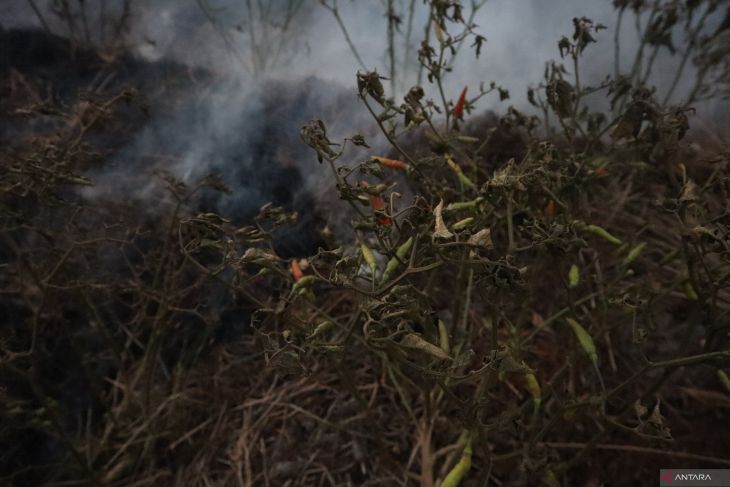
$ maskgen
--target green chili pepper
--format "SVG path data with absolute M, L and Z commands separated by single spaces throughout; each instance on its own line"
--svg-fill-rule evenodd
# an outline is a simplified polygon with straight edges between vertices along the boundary
M 536 376 L 532 373 L 525 373 L 526 385 L 531 394 L 533 398 L 534 411 L 537 412 L 540 406 L 541 402 L 541 388 Z
M 334 321 L 326 320 L 317 325 L 317 326 L 310 335 L 309 338 L 313 338 L 322 334 L 334 327 Z
M 595 345 L 592 338 L 584 328 L 576 321 L 571 318 L 566 318 L 566 321 L 571 328 L 584 352 L 588 355 L 590 359 L 594 364 L 598 364 L 598 357 Z
M 612 235 L 607 231 L 601 227 L 596 225 L 590 224 L 585 227 L 586 230 L 612 243 L 616 245 L 621 245 L 622 241 L 616 237 Z
M 317 279 L 317 276 L 311 275 L 307 275 L 302 277 L 297 281 L 293 284 L 292 291 L 293 293 L 300 292 L 311 286 Z
M 474 218 L 472 217 L 468 217 L 464 219 L 457 222 L 452 225 L 452 229 L 457 230 L 459 230 L 467 227 L 474 223 Z
M 633 248 L 628 254 L 624 260 L 623 263 L 624 266 L 627 266 L 631 264 L 636 260 L 643 250 L 647 243 L 643 242 Z
M 377 262 L 375 257 L 372 251 L 368 246 L 363 243 L 362 242 L 360 246 L 363 257 L 365 261 L 368 265 L 371 270 L 372 275 L 375 276 L 377 269 Z
M 473 200 L 462 202 L 457 202 L 449 204 L 445 209 L 447 211 L 456 211 L 472 209 L 477 208 L 475 207 L 485 199 L 481 197 L 479 197 Z
M 461 481 L 465 478 L 471 467 L 472 459 L 472 455 L 471 438 L 469 437 L 459 462 L 454 466 L 441 483 L 441 487 L 458 487 Z
M 396 257 L 391 258 L 387 264 L 385 270 L 383 274 L 381 283 L 384 283 L 391 279 L 394 273 L 400 265 L 401 261 L 405 260 L 412 247 L 414 241 L 413 237 L 411 237 L 396 250 Z
M 580 277 L 580 271 L 577 265 L 573 264 L 570 269 L 568 274 L 569 282 L 569 287 L 574 288 L 579 285 Z
M 605 385 L 602 378 L 602 375 L 598 366 L 598 354 L 593 339 L 583 327 L 576 321 L 571 318 L 566 318 L 567 322 L 573 331 L 581 347 L 591 361 L 600 383 L 602 389 L 605 390 Z

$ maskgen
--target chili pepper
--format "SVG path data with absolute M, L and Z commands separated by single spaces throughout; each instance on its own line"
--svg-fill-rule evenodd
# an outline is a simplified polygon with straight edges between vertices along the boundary
M 371 196 L 371 205 L 375 211 L 384 211 L 385 206 L 381 198 L 377 196 Z M 377 219 L 378 224 L 385 226 L 390 224 L 391 222 L 390 218 L 383 216 L 379 216 Z
M 469 437 L 460 459 L 454 467 L 450 471 L 441 483 L 441 487 L 457 487 L 466 476 L 471 467 L 472 459 L 472 446 L 471 437 Z
M 592 338 L 584 328 L 576 321 L 570 318 L 566 318 L 566 320 L 578 340 L 581 347 L 590 359 L 599 381 L 602 389 L 605 391 L 605 386 L 598 364 L 598 356 L 594 342 Z
M 407 171 L 410 170 L 410 166 L 406 163 L 402 161 L 394 159 L 390 159 L 382 157 L 376 156 L 371 157 L 381 165 L 388 168 Z
M 467 217 L 453 224 L 452 227 L 455 230 L 459 230 L 467 227 L 474 223 L 474 218 L 472 217 Z
M 583 227 L 588 231 L 616 245 L 621 245 L 622 241 L 611 234 L 600 226 L 590 224 Z
M 374 279 L 377 269 L 377 262 L 374 255 L 372 251 L 368 246 L 363 243 L 362 242 L 360 246 L 365 262 L 369 265 Z
M 463 113 L 466 100 L 466 97 L 468 86 L 465 86 L 462 91 L 453 109 L 453 114 L 455 118 L 462 119 L 463 117 Z
M 578 286 L 580 278 L 580 271 L 577 265 L 573 264 L 570 269 L 568 274 L 569 282 L 569 287 L 574 288 Z
M 292 259 L 291 264 L 291 273 L 293 277 L 295 282 L 299 281 L 303 276 L 304 278 L 304 274 L 300 267 L 298 263 L 295 259 Z
M 449 157 L 447 155 L 446 159 L 447 163 L 452 170 L 457 176 L 459 180 L 464 186 L 473 187 L 475 186 L 473 182 L 463 173 L 461 167 Z
M 327 320 L 329 321 L 324 321 L 318 324 L 317 326 L 310 335 L 309 338 L 313 338 L 318 336 L 333 328 L 335 322 Z
M 541 402 L 541 388 L 539 383 L 534 373 L 525 374 L 526 385 L 533 398 L 534 411 L 537 412 L 540 406 Z
M 381 197 L 377 195 L 371 194 L 369 196 L 371 206 L 375 212 L 381 211 L 385 212 L 385 205 Z M 377 220 L 378 224 L 383 225 L 389 225 L 392 221 L 386 216 L 378 216 Z M 365 181 L 361 181 L 360 186 L 366 189 L 369 188 L 369 184 Z
M 553 217 L 555 213 L 556 205 L 554 200 L 550 199 L 547 204 L 545 211 L 548 222 L 552 221 Z
M 603 167 L 598 167 L 593 170 L 593 171 L 596 176 L 600 177 L 604 177 L 608 175 L 608 171 Z
M 594 364 L 598 364 L 598 355 L 592 338 L 584 328 L 576 321 L 571 318 L 565 318 L 571 328 L 584 352 L 588 355 L 590 359 Z
M 311 275 L 307 275 L 302 277 L 297 281 L 293 285 L 291 293 L 292 295 L 297 294 L 303 294 L 307 292 L 313 283 L 317 280 L 317 276 Z
M 633 248 L 628 254 L 624 260 L 623 263 L 624 266 L 628 266 L 636 260 L 646 245 L 646 243 L 642 242 Z
M 414 241 L 413 237 L 411 237 L 396 250 L 396 256 L 390 259 L 386 266 L 385 270 L 382 277 L 381 283 L 385 283 L 389 280 L 400 265 L 401 261 L 405 260 L 412 247 Z
M 371 207 L 372 207 L 374 211 L 385 211 L 385 206 L 383 201 L 380 197 L 375 195 L 371 195 L 370 198 Z M 380 216 L 377 220 L 379 224 L 383 225 L 387 225 L 390 223 L 390 219 L 384 216 Z
M 483 197 L 479 197 L 473 200 L 462 202 L 455 202 L 448 205 L 445 209 L 447 211 L 455 211 L 471 209 L 475 208 L 475 207 L 485 199 Z

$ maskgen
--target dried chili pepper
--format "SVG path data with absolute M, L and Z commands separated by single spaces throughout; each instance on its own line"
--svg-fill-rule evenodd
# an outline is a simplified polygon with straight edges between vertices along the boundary
M 453 113 L 454 117 L 459 119 L 463 119 L 463 113 L 465 105 L 468 86 L 465 86 L 462 91 L 453 109 Z

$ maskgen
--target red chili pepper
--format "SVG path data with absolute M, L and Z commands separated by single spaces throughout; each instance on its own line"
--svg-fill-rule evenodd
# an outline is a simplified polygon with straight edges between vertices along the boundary
M 383 201 L 379 196 L 375 195 L 369 195 L 370 203 L 374 211 L 385 211 L 385 205 Z M 389 225 L 391 222 L 390 218 L 383 216 L 379 216 L 377 220 L 378 224 L 383 225 Z M 360 184 L 363 188 L 367 188 L 370 185 L 365 181 L 361 181 Z
M 598 167 L 593 170 L 594 174 L 599 177 L 604 177 L 608 175 L 608 171 L 604 168 L 602 167 Z
M 376 156 L 372 156 L 372 160 L 373 159 L 383 166 L 392 169 L 407 170 L 409 169 L 409 165 L 403 161 Z
M 296 283 L 298 281 L 303 277 L 304 277 L 304 274 L 300 267 L 298 263 L 295 259 L 292 259 L 291 264 L 291 273 Z
M 383 200 L 378 196 L 370 196 L 371 205 L 374 211 L 385 211 L 385 206 Z M 384 216 L 380 216 L 377 221 L 381 225 L 390 225 L 390 219 Z
M 455 118 L 462 119 L 463 117 L 463 112 L 466 100 L 467 90 L 468 86 L 465 86 L 462 91 L 453 109 L 453 114 Z
M 554 199 L 550 199 L 547 204 L 545 212 L 547 217 L 549 223 L 552 220 L 555 212 L 556 206 Z

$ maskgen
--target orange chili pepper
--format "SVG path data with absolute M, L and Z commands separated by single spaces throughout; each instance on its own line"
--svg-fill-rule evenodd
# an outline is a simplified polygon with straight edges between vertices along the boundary
M 376 156 L 372 156 L 372 158 L 384 167 L 401 170 L 409 170 L 409 165 L 403 161 Z
M 291 273 L 293 277 L 295 282 L 298 282 L 303 276 L 304 278 L 304 274 L 300 267 L 298 263 L 295 259 L 292 259 L 291 264 Z
M 462 91 L 454 107 L 453 112 L 454 117 L 461 119 L 463 118 L 463 112 L 466 100 L 466 97 L 468 86 L 465 86 Z
M 547 204 L 545 212 L 547 217 L 548 221 L 552 221 L 555 212 L 556 206 L 554 199 L 550 199 Z

